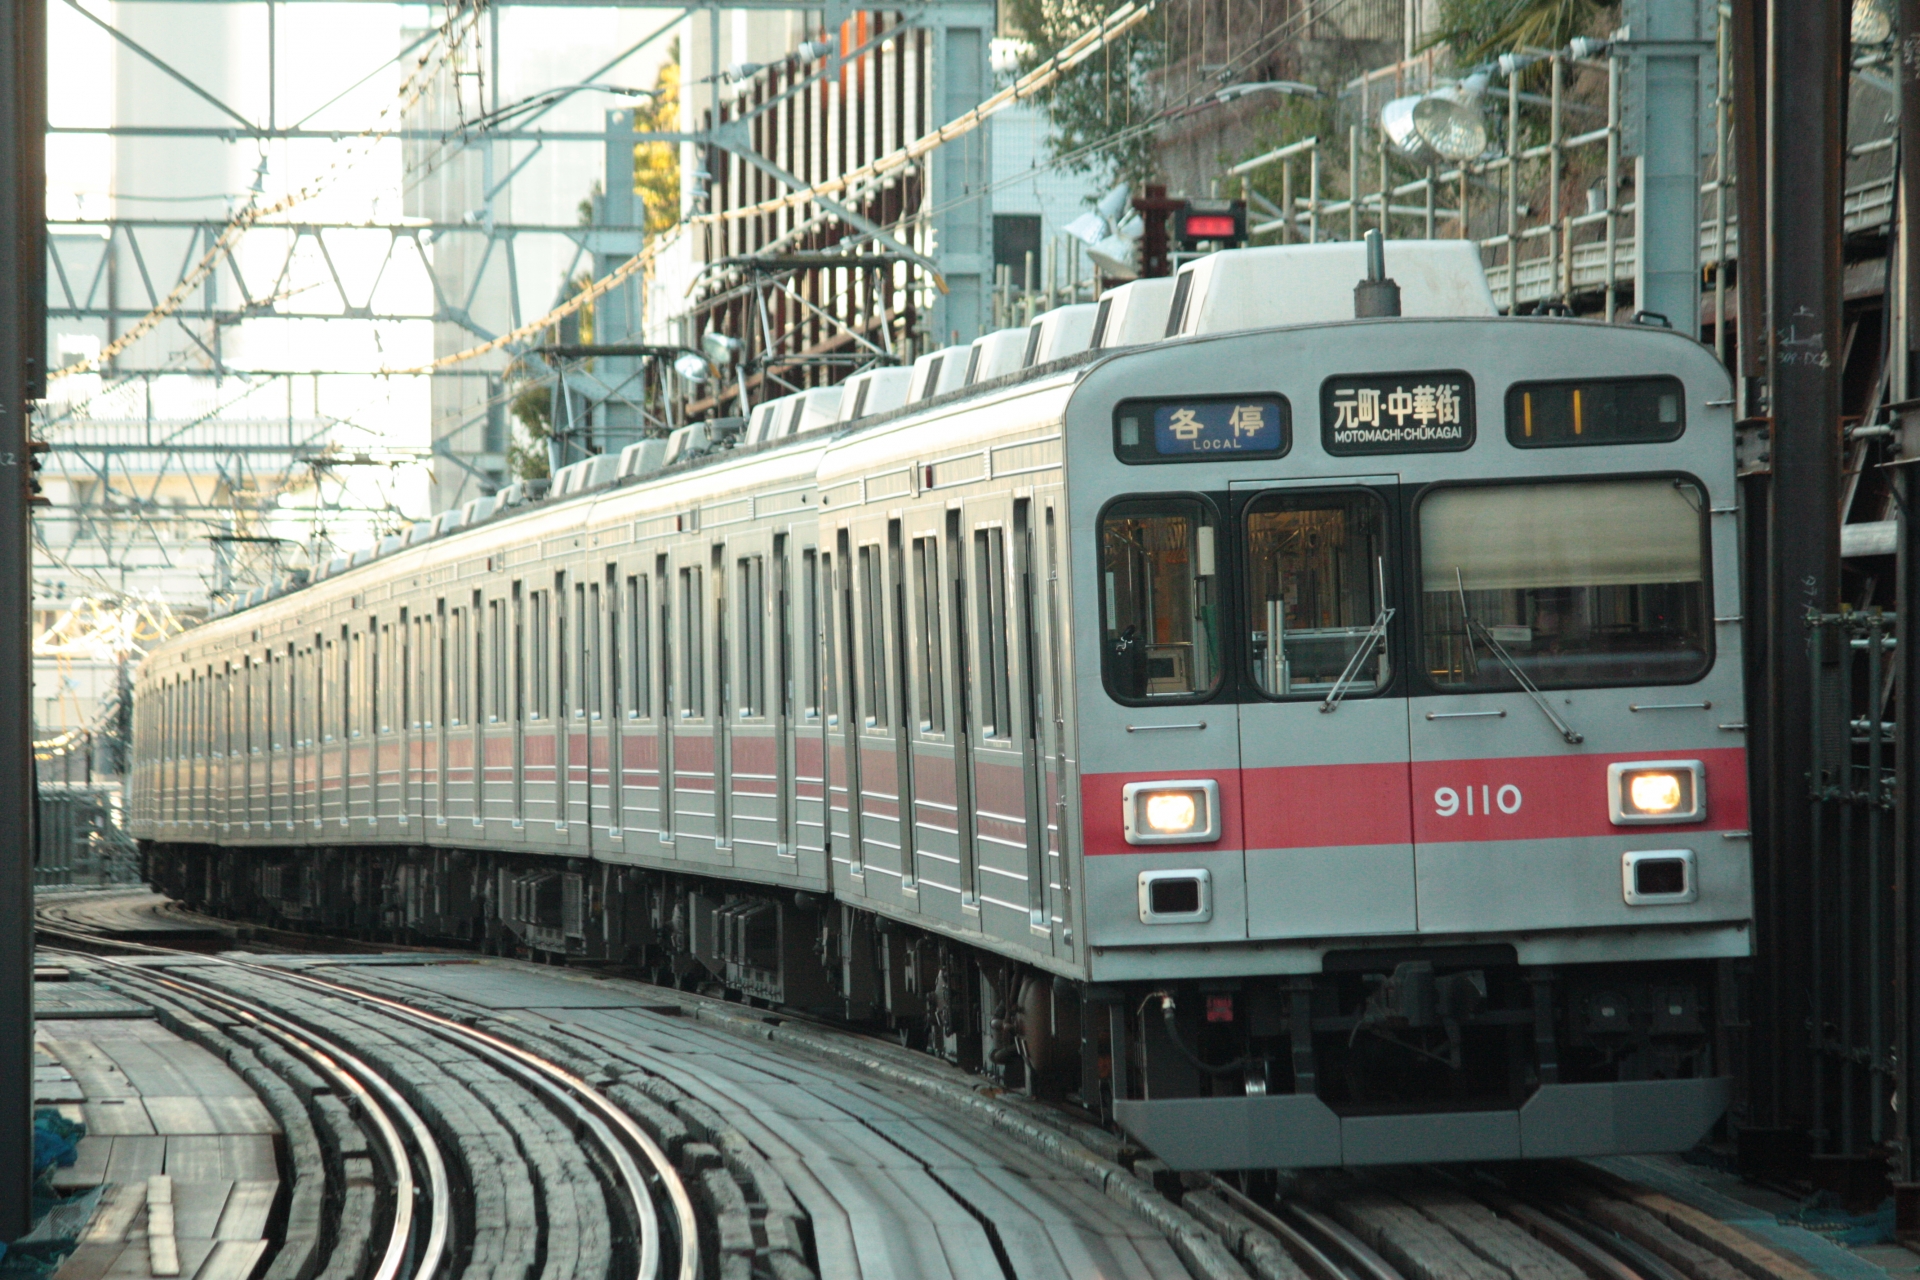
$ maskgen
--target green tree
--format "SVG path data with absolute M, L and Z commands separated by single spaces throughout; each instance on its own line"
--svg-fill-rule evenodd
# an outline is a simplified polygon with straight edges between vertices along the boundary
M 1428 43 L 1444 45 L 1451 50 L 1458 66 L 1469 67 L 1518 49 L 1561 49 L 1573 36 L 1603 32 L 1618 24 L 1618 0 L 1440 0 L 1438 29 Z
M 1080 64 L 1037 95 L 1049 114 L 1051 150 L 1067 169 L 1137 185 L 1152 179 L 1156 170 L 1153 141 L 1156 108 L 1149 88 L 1154 73 L 1165 64 L 1165 48 L 1160 21 L 1150 18 Z M 1120 7 L 1121 0 L 1009 0 L 1004 11 L 1008 24 L 1028 45 L 1021 61 L 1022 72 L 1037 66 Z
M 521 426 L 525 441 L 518 436 L 508 443 L 508 471 L 515 479 L 524 480 L 547 478 L 550 468 L 548 446 L 551 435 L 551 389 L 545 381 L 526 380 L 519 383 L 511 393 L 510 410 Z
M 635 146 L 634 189 L 645 207 L 645 235 L 654 235 L 677 224 L 680 216 L 680 149 L 678 143 L 646 142 Z M 681 71 L 678 39 L 671 44 L 667 61 L 660 66 L 656 79 L 656 97 L 634 111 L 635 131 L 678 131 Z

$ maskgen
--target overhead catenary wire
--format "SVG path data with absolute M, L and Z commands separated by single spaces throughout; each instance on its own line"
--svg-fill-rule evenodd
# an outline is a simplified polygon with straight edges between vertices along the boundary
M 356 164 L 400 127 L 400 115 L 423 96 L 432 80 L 477 21 L 479 7 L 461 9 L 443 22 L 436 47 L 422 54 L 394 100 L 383 107 L 374 125 L 351 140 L 360 145 L 338 156 L 318 177 L 267 205 L 250 204 L 232 216 L 210 247 L 167 295 L 119 337 L 95 353 L 48 373 L 49 382 L 92 372 L 153 331 L 183 305 L 231 251 L 234 244 L 253 227 L 309 201 L 321 194 L 339 175 Z
M 856 183 L 889 179 L 940 146 L 973 131 L 997 113 L 1041 91 L 1117 37 L 1129 31 L 1149 15 L 1159 0 L 1128 1 L 1096 26 L 1082 34 L 1041 65 L 955 119 L 888 154 L 844 174 L 752 206 L 693 216 L 682 227 L 732 221 L 801 206 L 822 197 L 835 197 Z M 657 237 L 603 278 L 597 279 L 549 312 L 488 341 L 417 366 L 381 370 L 395 376 L 428 374 L 517 344 L 570 317 L 650 264 L 662 243 Z

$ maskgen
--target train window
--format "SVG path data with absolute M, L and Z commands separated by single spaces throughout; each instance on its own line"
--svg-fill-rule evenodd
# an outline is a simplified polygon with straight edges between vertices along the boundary
M 602 629 L 602 592 L 600 582 L 589 583 L 585 606 L 578 616 L 581 655 L 579 682 L 586 688 L 585 699 L 587 715 L 593 719 L 603 719 L 605 714 L 605 666 L 603 650 L 604 640 Z
M 1515 689 L 1521 675 L 1542 688 L 1684 682 L 1704 674 L 1711 659 L 1711 626 L 1706 565 L 1706 497 L 1694 482 L 1667 477 L 1439 488 L 1428 493 L 1417 508 L 1421 545 L 1423 662 L 1433 682 L 1443 688 Z
M 976 653 L 980 666 L 974 682 L 979 730 L 983 737 L 1005 739 L 1014 738 L 1009 681 L 1007 590 L 1004 529 L 997 527 L 977 529 L 974 534 L 975 608 L 979 638 Z
M 392 718 L 390 711 L 391 697 L 394 682 L 391 665 L 394 648 L 391 623 L 378 627 L 373 658 L 375 686 L 374 711 L 374 726 L 377 733 L 391 732 Z
M 810 719 L 818 717 L 820 705 L 820 572 L 819 557 L 815 548 L 802 551 L 802 564 L 800 594 L 801 614 L 800 642 L 795 649 L 795 661 L 799 668 L 798 690 L 801 714 Z
M 576 718 L 589 718 L 593 713 L 594 689 L 592 652 L 594 635 L 593 622 L 597 616 L 598 594 L 597 584 L 589 595 L 589 583 L 576 582 L 574 588 L 574 616 L 576 634 L 571 661 L 576 674 L 573 713 Z M 567 621 L 563 615 L 562 624 L 564 630 Z
M 545 718 L 548 711 L 549 685 L 549 668 L 548 654 L 550 649 L 548 595 L 545 591 L 530 592 L 527 644 L 529 661 L 527 669 L 528 699 L 528 718 L 533 721 Z
M 715 592 L 712 599 L 713 641 L 713 668 L 716 685 L 715 715 L 717 720 L 725 720 L 734 710 L 732 655 L 726 592 L 727 588 L 725 551 L 723 547 L 714 546 L 711 555 L 711 582 Z M 724 806 L 725 794 L 717 792 L 716 811 Z M 716 822 L 723 834 L 727 829 L 724 819 L 717 814 Z
M 680 569 L 681 598 L 680 607 L 682 628 L 681 715 L 686 718 L 698 718 L 705 715 L 705 686 L 703 620 L 703 596 L 701 588 L 701 569 L 695 565 Z
M 503 668 L 506 678 L 502 685 L 510 689 L 507 699 L 507 716 L 516 724 L 526 719 L 527 647 L 525 631 L 525 601 L 521 582 L 515 581 L 512 585 L 511 616 L 508 623 L 511 634 L 511 659 L 504 662 Z
M 765 716 L 766 663 L 765 634 L 766 598 L 764 558 L 759 555 L 738 559 L 737 568 L 740 606 L 738 624 L 739 647 L 739 715 L 743 717 Z
M 650 716 L 651 668 L 649 655 L 648 598 L 649 578 L 643 574 L 627 576 L 626 598 L 628 625 L 628 714 L 631 719 Z
M 869 728 L 884 729 L 888 726 L 886 663 L 887 655 L 884 616 L 884 565 L 878 544 L 863 544 L 858 549 L 860 579 L 862 686 L 867 712 L 865 723 Z
M 1276 458 L 1288 452 L 1291 441 L 1290 405 L 1286 399 L 1275 394 L 1234 397 L 1189 397 L 1176 400 L 1128 400 L 1117 406 L 1114 421 L 1116 457 L 1131 464 L 1205 461 L 1239 458 Z
M 1506 399 L 1506 428 L 1509 441 L 1520 448 L 1667 442 L 1679 439 L 1684 431 L 1684 387 L 1678 379 L 1671 377 L 1521 383 L 1509 388 Z
M 1385 633 L 1385 506 L 1377 496 L 1364 490 L 1310 493 L 1269 493 L 1255 498 L 1243 517 L 1251 664 L 1256 685 L 1270 697 L 1322 698 L 1345 678 L 1344 693 L 1349 697 L 1383 688 L 1390 672 Z
M 555 699 L 553 705 L 554 715 L 558 718 L 566 718 L 569 708 L 569 685 L 571 660 L 569 646 L 569 617 L 564 574 L 556 574 L 552 596 L 555 631 L 551 651 L 554 661 Z
M 616 566 L 607 565 L 605 577 L 606 605 L 606 654 L 604 660 L 606 687 L 603 693 L 605 704 L 596 708 L 596 714 L 602 714 L 617 722 L 623 706 L 622 689 L 623 672 L 620 621 L 619 581 Z
M 1220 680 L 1219 589 L 1216 577 L 1215 535 L 1218 522 L 1210 505 L 1195 496 L 1121 500 L 1108 507 L 1101 520 L 1101 602 L 1103 673 L 1108 693 L 1125 703 L 1209 697 Z
M 920 689 L 920 728 L 924 733 L 941 734 L 945 732 L 945 696 L 941 638 L 942 633 L 938 544 L 936 537 L 929 535 L 913 539 L 914 597 L 914 622 L 918 643 L 917 679 Z
M 840 670 L 837 663 L 838 633 L 834 612 L 834 555 L 829 552 L 821 555 L 819 594 L 821 617 L 819 627 L 822 681 L 822 701 L 828 724 L 839 724 L 842 712 L 839 699 Z
M 445 722 L 452 728 L 469 723 L 468 701 L 470 692 L 469 677 L 471 654 L 469 632 L 469 614 L 466 609 L 457 607 L 450 611 L 445 651 L 450 659 L 443 674 L 446 680 L 449 705 Z

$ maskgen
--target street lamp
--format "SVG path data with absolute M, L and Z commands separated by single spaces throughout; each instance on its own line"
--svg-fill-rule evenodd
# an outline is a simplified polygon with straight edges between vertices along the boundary
M 1213 96 L 1217 102 L 1224 103 L 1260 93 L 1276 93 L 1288 96 L 1320 97 L 1324 94 L 1318 87 L 1300 82 L 1279 80 L 1275 81 L 1254 82 L 1231 85 L 1216 91 Z
M 1381 110 L 1380 123 L 1389 141 L 1401 154 L 1417 165 L 1431 166 L 1440 162 L 1463 163 L 1476 159 L 1487 150 L 1489 138 L 1479 105 L 1490 75 L 1482 70 L 1456 85 L 1445 86 L 1421 95 L 1411 95 L 1389 101 Z

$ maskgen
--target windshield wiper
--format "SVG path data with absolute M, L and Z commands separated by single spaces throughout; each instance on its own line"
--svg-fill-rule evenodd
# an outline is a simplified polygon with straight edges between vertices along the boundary
M 1505 670 L 1530 697 L 1568 744 L 1577 745 L 1584 741 L 1583 737 L 1555 713 L 1542 693 L 1525 674 L 1504 646 L 1494 637 L 1489 629 L 1475 620 L 1468 609 L 1461 571 L 1456 566 L 1456 584 L 1471 657 L 1475 632 Z
M 1368 655 L 1384 640 L 1387 626 L 1396 611 L 1391 607 L 1384 607 L 1362 637 L 1359 645 L 1346 667 L 1330 689 L 1319 708 L 1320 712 L 1327 713 L 1335 711 L 1348 688 L 1355 682 L 1359 671 Z
M 1366 659 L 1385 639 L 1387 625 L 1395 614 L 1395 609 L 1385 605 L 1384 557 L 1376 557 L 1377 588 L 1382 604 L 1380 612 L 1364 634 L 1354 654 L 1340 675 L 1333 684 L 1319 708 L 1320 713 L 1330 713 L 1336 710 L 1349 687 L 1356 682 L 1358 674 Z

